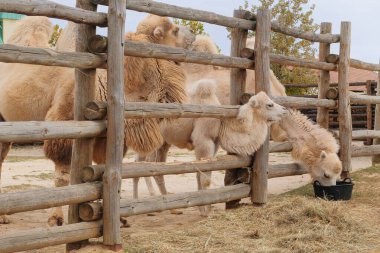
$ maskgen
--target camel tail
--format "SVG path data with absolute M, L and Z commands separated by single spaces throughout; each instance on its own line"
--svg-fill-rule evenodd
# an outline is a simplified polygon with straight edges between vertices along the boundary
M 189 92 L 192 97 L 205 98 L 211 97 L 212 96 L 216 94 L 216 81 L 213 79 L 202 79 L 193 84 L 193 89 Z

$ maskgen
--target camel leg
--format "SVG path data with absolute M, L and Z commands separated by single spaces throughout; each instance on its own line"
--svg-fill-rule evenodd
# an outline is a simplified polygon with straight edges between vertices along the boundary
M 196 159 L 198 160 L 209 159 L 213 158 L 216 152 L 218 147 L 212 139 L 202 138 L 202 141 L 196 142 L 198 141 L 194 141 Z M 198 190 L 203 190 L 208 189 L 211 183 L 211 176 L 212 172 L 208 172 L 197 172 L 196 176 L 197 178 Z M 211 205 L 206 205 L 204 206 L 199 206 L 199 209 L 201 216 L 208 216 L 211 210 Z
M 167 156 L 170 146 L 171 145 L 165 142 L 159 149 L 153 152 L 147 156 L 147 161 L 152 162 L 166 162 Z M 168 193 L 165 184 L 164 176 L 154 176 L 154 178 L 159 189 L 161 194 L 163 195 L 167 195 Z M 177 210 L 173 209 L 169 211 L 172 214 L 181 214 L 184 212 Z
M 150 195 L 153 196 L 155 195 L 155 191 L 150 177 L 144 177 Z M 133 198 L 136 199 L 138 198 L 138 186 L 139 178 L 133 178 Z M 146 160 L 146 156 L 139 154 L 138 154 L 135 160 L 137 162 L 141 162 Z
M 3 142 L 5 143 L 0 143 L 0 193 L 2 193 L 1 180 L 2 165 L 11 147 L 11 143 L 7 142 Z M 10 223 L 10 221 L 7 217 L 6 215 L 1 215 L 0 218 L 0 224 L 6 224 Z

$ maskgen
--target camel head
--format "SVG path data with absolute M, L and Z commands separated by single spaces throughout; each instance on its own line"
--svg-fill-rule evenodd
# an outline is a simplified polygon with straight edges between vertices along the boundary
M 167 17 L 163 17 L 150 14 L 141 21 L 138 25 L 136 30 L 136 34 L 143 34 L 148 36 L 152 40 L 149 42 L 160 44 L 167 45 L 175 47 L 185 47 L 188 40 L 191 41 L 190 44 L 195 40 L 195 36 L 190 31 L 186 31 L 186 29 L 181 28 L 177 25 L 172 23 Z
M 251 97 L 247 104 L 245 105 L 250 106 L 253 114 L 253 118 L 258 117 L 266 121 L 268 125 L 272 125 L 271 124 L 279 121 L 285 116 L 288 114 L 288 110 L 284 107 L 276 103 L 272 100 L 269 97 L 265 92 L 259 92 L 259 93 Z
M 321 151 L 320 155 L 315 165 L 311 170 L 310 174 L 314 181 L 318 180 L 320 184 L 324 186 L 329 186 L 336 185 L 336 181 L 340 178 L 340 175 L 342 171 L 342 164 L 337 154 L 331 152 Z

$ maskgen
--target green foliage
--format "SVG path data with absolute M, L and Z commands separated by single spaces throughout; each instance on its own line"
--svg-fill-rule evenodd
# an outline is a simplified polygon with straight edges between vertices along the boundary
M 60 36 L 62 32 L 62 27 L 61 29 L 57 23 L 54 27 L 54 30 L 51 37 L 49 41 L 49 44 L 54 47 L 56 45 L 57 41 Z
M 277 20 L 282 25 L 288 27 L 299 27 L 306 32 L 316 32 L 320 27 L 314 23 L 312 16 L 315 5 L 309 5 L 307 0 L 280 0 L 276 1 L 272 0 L 259 0 L 261 6 L 253 5 L 249 6 L 248 0 L 239 9 L 249 10 L 256 14 L 259 8 L 267 8 L 271 9 L 271 16 L 272 20 Z M 272 33 L 271 38 L 271 53 L 306 59 L 316 59 L 316 49 L 312 47 L 312 42 L 298 39 L 278 33 Z M 310 69 L 284 66 L 272 63 L 271 68 L 281 83 L 304 84 L 302 83 L 314 84 L 318 83 L 318 72 Z M 314 92 L 303 88 L 293 88 L 286 91 L 289 95 L 304 94 Z M 254 36 L 254 32 L 250 32 L 249 36 Z
M 173 19 L 173 22 L 178 25 L 189 27 L 194 34 L 197 35 L 207 35 L 207 34 L 204 30 L 204 25 L 202 22 L 196 21 L 187 20 L 181 19 L 175 19 L 177 18 Z

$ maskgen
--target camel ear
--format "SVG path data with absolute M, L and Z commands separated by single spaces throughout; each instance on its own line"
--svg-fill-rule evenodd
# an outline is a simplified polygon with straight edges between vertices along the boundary
M 164 37 L 164 31 L 162 27 L 160 26 L 159 26 L 155 28 L 153 32 L 154 37 L 158 39 L 163 39 Z
M 325 151 L 321 151 L 320 157 L 322 161 L 324 159 L 328 156 L 327 155 Z
M 256 97 L 254 96 L 255 97 L 251 97 L 251 99 L 249 101 L 249 105 L 253 108 L 257 107 L 258 106 L 258 102 Z

